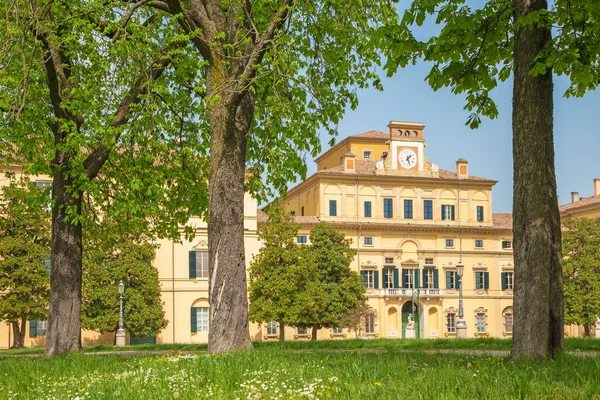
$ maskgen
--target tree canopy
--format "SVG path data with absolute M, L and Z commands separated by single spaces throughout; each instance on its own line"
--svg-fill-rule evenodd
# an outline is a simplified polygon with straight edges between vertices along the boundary
M 567 229 L 562 238 L 563 250 L 563 273 L 565 308 L 565 323 L 583 325 L 587 336 L 590 334 L 589 326 L 594 324 L 596 315 L 600 315 L 600 226 L 597 219 L 589 218 L 564 219 L 563 226 Z
M 325 327 L 332 328 L 341 326 L 343 319 L 348 317 L 365 303 L 364 288 L 359 275 L 351 270 L 349 266 L 356 252 L 344 237 L 329 225 L 322 223 L 314 227 L 310 235 L 311 244 L 297 244 L 299 225 L 292 222 L 291 218 L 283 216 L 275 222 L 264 224 L 260 231 L 260 238 L 265 245 L 252 261 L 250 269 L 250 319 L 255 322 L 279 321 L 281 330 L 284 325 L 313 327 L 313 338 L 318 328 Z
M 37 188 L 25 177 L 17 181 L 14 176 L 7 175 L 6 179 L 10 180 L 10 184 L 3 186 L 0 195 L 0 317 L 12 324 L 13 333 L 13 347 L 20 347 L 24 346 L 24 338 L 27 320 L 47 319 L 49 292 L 49 274 L 48 265 L 50 253 L 50 214 L 48 207 L 50 200 L 48 188 Z
M 159 333 L 167 325 L 162 299 L 158 271 L 152 264 L 155 257 L 156 246 L 143 235 L 135 237 L 125 232 L 109 241 L 90 238 L 84 248 L 82 308 L 82 328 L 104 332 L 116 332 L 119 318 L 119 303 L 118 284 L 122 280 L 125 286 L 124 296 L 124 328 L 130 335 L 143 336 Z

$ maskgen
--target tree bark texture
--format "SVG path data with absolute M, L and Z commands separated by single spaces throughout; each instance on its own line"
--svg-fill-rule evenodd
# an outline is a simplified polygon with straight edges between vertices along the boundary
M 57 152 L 55 163 L 60 166 L 55 174 L 53 182 L 53 191 L 54 203 L 52 211 L 52 237 L 51 241 L 52 253 L 50 276 L 50 297 L 48 327 L 46 339 L 46 356 L 62 354 L 81 350 L 81 322 L 80 318 L 81 304 L 82 264 L 82 231 L 81 224 L 68 221 L 67 207 L 77 210 L 77 216 L 81 211 L 81 193 L 77 192 L 73 193 L 68 191 L 67 187 L 75 187 L 67 176 L 65 170 L 64 153 Z
M 21 324 L 17 321 L 11 323 L 13 334 L 13 343 L 12 348 L 23 348 L 24 346 L 25 329 L 26 325 L 26 320 L 22 318 Z
M 311 333 L 311 341 L 315 341 L 317 340 L 317 336 L 319 327 L 316 325 L 315 324 L 312 328 Z
M 208 352 L 213 354 L 252 348 L 249 331 L 247 284 L 244 238 L 244 186 L 247 136 L 253 119 L 254 107 L 254 97 L 247 91 L 239 102 L 226 101 L 229 97 L 221 94 L 222 100 L 213 105 L 209 111 L 209 117 L 211 133 L 211 153 L 209 179 L 209 210 L 208 227 L 209 249 L 209 274 L 210 322 Z M 209 69 L 207 84 L 207 92 L 211 94 L 218 93 L 228 78 L 226 68 L 219 63 Z
M 285 342 L 285 326 L 283 322 L 279 322 L 279 330 L 280 328 L 279 335 L 279 341 L 283 342 L 284 340 Z
M 552 70 L 534 77 L 529 75 L 535 57 L 551 39 L 551 32 L 549 27 L 517 27 L 514 38 L 514 75 L 512 123 L 513 127 L 513 155 L 514 171 L 513 220 L 515 275 L 513 349 L 512 355 L 515 359 L 533 357 L 544 358 L 551 357 L 563 347 L 563 307 L 561 253 L 561 235 L 554 163 L 553 126 L 553 91 Z M 534 11 L 547 8 L 546 0 L 513 0 L 515 20 Z

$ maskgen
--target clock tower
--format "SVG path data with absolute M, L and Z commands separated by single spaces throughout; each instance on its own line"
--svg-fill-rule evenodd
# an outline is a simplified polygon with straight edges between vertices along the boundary
M 437 165 L 429 163 L 425 158 L 424 149 L 426 145 L 423 135 L 425 126 L 421 123 L 415 122 L 391 121 L 388 125 L 390 132 L 390 164 L 387 166 L 396 174 L 424 176 L 438 175 L 438 169 Z

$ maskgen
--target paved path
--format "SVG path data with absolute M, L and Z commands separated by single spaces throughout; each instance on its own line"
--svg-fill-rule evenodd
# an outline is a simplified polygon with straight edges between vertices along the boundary
M 459 354 L 483 356 L 492 356 L 503 357 L 510 356 L 510 350 L 493 350 L 471 349 L 397 349 L 375 348 L 342 349 L 328 348 L 318 348 L 316 349 L 296 349 L 291 351 L 303 353 L 327 352 L 332 353 L 347 353 L 351 352 L 362 353 L 385 353 L 389 352 L 408 353 L 449 354 Z M 83 353 L 87 355 L 114 355 L 131 356 L 185 354 L 183 355 L 196 354 L 205 354 L 207 350 L 126 350 L 122 351 L 109 351 L 89 352 Z M 583 351 L 578 350 L 574 351 L 566 351 L 566 354 L 578 357 L 600 357 L 600 352 L 596 351 Z M 19 357 L 43 357 L 42 353 L 34 354 L 2 354 L 0 351 L 0 359 L 4 358 Z

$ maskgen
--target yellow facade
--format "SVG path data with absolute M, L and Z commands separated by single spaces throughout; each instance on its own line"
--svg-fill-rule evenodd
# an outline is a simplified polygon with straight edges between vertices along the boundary
M 513 258 L 511 215 L 492 213 L 492 191 L 495 181 L 470 175 L 468 161 L 458 159 L 455 172 L 444 170 L 427 160 L 425 153 L 424 128 L 423 124 L 391 121 L 388 133 L 371 131 L 349 137 L 316 159 L 319 168 L 315 174 L 288 192 L 287 208 L 303 226 L 300 235 L 308 236 L 312 226 L 321 221 L 331 223 L 351 240 L 358 252 L 350 268 L 369 279 L 367 291 L 368 300 L 375 313 L 374 327 L 366 334 L 379 337 L 403 337 L 410 313 L 422 338 L 454 336 L 459 305 L 455 279 L 456 265 L 460 260 L 465 265 L 463 280 L 464 315 L 468 336 L 506 337 L 511 335 Z M 408 282 L 417 272 L 420 282 Z M 365 159 L 365 151 L 370 151 L 369 158 Z
M 511 337 L 513 281 L 512 215 L 492 213 L 492 191 L 495 181 L 471 175 L 467 160 L 458 159 L 454 171 L 443 170 L 425 157 L 424 125 L 417 123 L 391 121 L 388 132 L 371 131 L 348 137 L 316 159 L 318 172 L 288 191 L 287 208 L 301 225 L 300 236 L 308 236 L 312 227 L 321 221 L 329 222 L 349 238 L 358 253 L 350 267 L 366 279 L 368 303 L 374 310 L 372 324 L 361 331 L 362 335 L 389 338 L 405 336 L 409 315 L 415 322 L 418 336 L 424 338 L 454 338 L 459 306 L 456 271 L 460 260 L 464 265 L 463 287 L 464 313 L 468 336 Z M 201 343 L 207 341 L 208 333 L 197 319 L 194 333 L 192 312 L 209 308 L 207 272 L 196 266 L 196 277 L 191 276 L 191 252 L 204 253 L 208 251 L 207 225 L 199 218 L 191 218 L 187 224 L 196 229 L 196 237 L 190 242 L 181 237 L 181 243 L 161 239 L 153 265 L 158 269 L 166 318 L 170 324 L 156 336 L 156 343 Z M 256 229 L 267 218 L 248 194 L 245 199 L 245 250 L 247 266 L 261 247 Z M 594 196 L 578 199 L 561 207 L 561 218 L 581 216 L 600 218 L 600 180 L 594 180 Z M 251 324 L 250 330 L 252 341 L 279 340 L 279 325 Z M 114 334 L 82 331 L 83 345 L 113 342 Z M 339 339 L 355 337 L 356 333 L 342 330 L 320 329 L 318 339 Z M 311 332 L 285 326 L 285 340 L 309 340 Z M 11 335 L 8 324 L 0 322 L 0 348 L 10 347 Z M 26 346 L 44 346 L 44 335 L 26 335 Z M 567 336 L 581 336 L 579 327 L 566 327 Z M 52 182 L 48 176 L 32 176 L 30 180 L 48 184 Z M 21 174 L 23 168 L 3 166 L 2 170 Z M 9 182 L 1 175 L 0 186 Z

